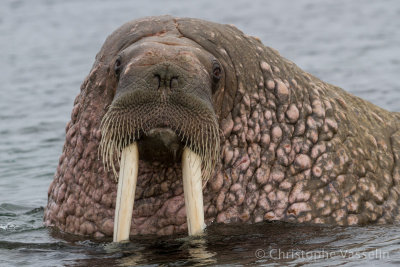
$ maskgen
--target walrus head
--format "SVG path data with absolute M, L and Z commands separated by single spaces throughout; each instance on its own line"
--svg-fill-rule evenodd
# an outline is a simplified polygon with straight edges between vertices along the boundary
M 237 79 L 235 69 L 241 67 L 231 60 L 231 56 L 241 56 L 240 47 L 246 47 L 246 43 L 238 44 L 230 50 L 226 48 L 236 40 L 233 34 L 241 34 L 236 28 L 194 19 L 175 19 L 169 16 L 147 18 L 126 23 L 109 36 L 97 56 L 93 68 L 81 87 L 81 92 L 75 100 L 71 121 L 67 125 L 66 141 L 55 178 L 49 190 L 49 202 L 45 214 L 45 225 L 58 227 L 67 232 L 99 236 L 112 235 L 118 175 L 123 149 L 136 142 L 139 150 L 139 169 L 131 233 L 150 233 L 167 234 L 187 229 L 184 205 L 181 162 L 184 149 L 188 148 L 200 157 L 203 186 L 212 178 L 221 167 L 221 145 L 229 131 L 232 109 L 237 88 Z M 253 69 L 258 68 L 255 62 Z M 206 195 L 204 202 L 209 201 Z
M 196 43 L 186 38 L 164 35 L 159 36 L 150 36 L 121 49 L 113 61 L 114 76 L 117 81 L 114 98 L 103 119 L 101 127 L 102 135 L 100 146 L 102 157 L 106 165 L 111 166 L 116 176 L 114 162 L 120 159 L 122 149 L 132 142 L 138 141 L 140 158 L 147 161 L 172 162 L 180 162 L 183 149 L 185 145 L 201 157 L 204 178 L 209 177 L 218 160 L 220 147 L 218 121 L 213 107 L 212 96 L 215 91 L 219 90 L 224 80 L 223 68 L 216 57 L 204 50 Z

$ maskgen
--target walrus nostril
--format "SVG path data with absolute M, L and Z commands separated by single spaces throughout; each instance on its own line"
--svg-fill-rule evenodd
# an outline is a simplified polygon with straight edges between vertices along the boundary
M 157 86 L 157 89 L 160 89 L 161 85 L 161 78 L 159 74 L 155 74 L 153 80 L 153 84 L 156 88 Z
M 170 83 L 170 89 L 174 89 L 178 87 L 178 77 L 175 77 L 175 76 L 171 78 Z

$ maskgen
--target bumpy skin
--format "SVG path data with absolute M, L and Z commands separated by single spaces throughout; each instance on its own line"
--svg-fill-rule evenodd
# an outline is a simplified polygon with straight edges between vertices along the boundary
M 128 22 L 109 36 L 96 58 L 93 68 L 81 87 L 81 91 L 74 103 L 71 119 L 66 128 L 66 140 L 54 180 L 50 185 L 44 219 L 47 226 L 53 226 L 70 233 L 99 237 L 112 235 L 117 184 L 112 173 L 104 169 L 98 150 L 101 137 L 100 122 L 113 98 L 117 82 L 113 77 L 112 61 L 120 49 L 149 36 L 166 36 L 185 37 L 194 41 L 222 62 L 225 74 L 224 84 L 213 96 L 213 105 L 220 125 L 221 157 L 214 174 L 204 188 L 204 204 L 206 223 L 219 222 L 255 223 L 265 220 L 277 220 L 345 225 L 373 223 L 389 223 L 399 220 L 400 168 L 400 114 L 391 113 L 320 80 L 305 72 L 270 48 L 266 47 L 257 39 L 246 35 L 234 27 L 193 19 L 179 19 L 163 16 Z M 168 234 L 187 231 L 180 165 L 171 166 L 140 161 L 139 174 L 131 234 Z

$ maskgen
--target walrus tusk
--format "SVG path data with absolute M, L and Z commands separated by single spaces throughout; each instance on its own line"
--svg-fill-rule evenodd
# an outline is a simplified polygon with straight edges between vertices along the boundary
M 114 228 L 113 241 L 117 242 L 129 240 L 130 229 L 131 225 L 133 208 L 134 204 L 136 184 L 137 183 L 138 169 L 139 155 L 137 145 L 135 141 L 134 143 L 124 148 L 122 152 L 121 158 L 120 169 L 116 202 L 115 216 L 114 223 Z
M 201 160 L 199 156 L 190 149 L 186 147 L 183 152 L 182 159 L 182 170 L 183 182 L 185 205 L 186 212 L 187 216 L 187 220 L 188 230 L 189 235 L 197 235 L 202 233 L 205 227 L 204 218 L 203 200 L 202 187 L 201 164 Z
M 138 164 L 139 158 L 137 144 L 133 143 L 122 150 L 116 205 L 114 225 L 114 231 L 113 242 L 119 242 L 129 240 L 129 236 L 131 224 L 134 202 L 138 171 Z M 197 235 L 202 233 L 205 227 L 204 218 L 201 169 L 201 160 L 199 156 L 188 148 L 185 148 L 182 157 L 182 170 L 184 193 L 185 205 L 187 216 L 188 231 L 190 235 Z

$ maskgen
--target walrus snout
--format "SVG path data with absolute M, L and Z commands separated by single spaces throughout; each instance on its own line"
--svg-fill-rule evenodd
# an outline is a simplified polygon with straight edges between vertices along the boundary
M 114 101 L 119 98 L 134 91 L 140 90 L 147 91 L 153 91 L 158 92 L 162 100 L 165 100 L 166 94 L 177 93 L 183 93 L 191 89 L 192 85 L 196 84 L 193 80 L 195 77 L 192 72 L 179 65 L 175 64 L 169 60 L 163 60 L 161 57 L 160 61 L 153 64 L 144 61 L 137 65 L 128 62 L 124 72 L 120 75 L 115 97 Z M 200 76 L 200 80 L 204 80 L 204 78 Z M 202 88 L 206 87 L 203 83 Z

